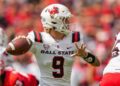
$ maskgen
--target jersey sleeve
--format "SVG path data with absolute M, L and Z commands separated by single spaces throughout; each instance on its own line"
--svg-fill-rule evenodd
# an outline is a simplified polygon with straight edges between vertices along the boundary
M 28 33 L 27 38 L 32 41 L 32 46 L 30 50 L 31 52 L 35 53 L 36 49 L 36 43 L 42 43 L 42 37 L 40 32 L 32 31 Z
M 32 41 L 32 46 L 29 51 L 33 53 L 35 53 L 36 50 L 35 45 L 35 38 L 34 31 L 32 31 L 28 33 L 27 38 Z
M 83 39 L 83 34 L 79 32 L 74 32 L 72 35 L 72 40 L 73 44 L 74 42 L 78 42 L 77 43 L 80 48 L 81 44 L 85 44 L 84 40 Z
M 34 31 L 32 31 L 28 33 L 27 38 L 29 38 L 32 42 L 33 44 L 35 42 L 35 38 Z
M 74 35 L 72 37 L 72 41 L 74 42 L 78 42 L 77 43 L 80 48 L 81 44 L 84 44 L 86 46 L 86 50 L 87 52 L 91 52 L 91 50 L 87 48 L 87 44 L 84 40 L 84 34 L 80 32 L 74 32 Z M 74 40 L 75 41 L 73 41 L 73 40 Z M 76 47 L 76 49 L 77 49 L 77 48 Z
M 73 32 L 72 35 L 72 43 L 76 42 L 81 43 L 83 43 L 83 34 L 79 32 Z
M 33 42 L 31 43 L 37 42 L 42 43 L 42 37 L 40 32 L 32 31 L 29 33 L 28 34 L 27 38 L 28 38 Z

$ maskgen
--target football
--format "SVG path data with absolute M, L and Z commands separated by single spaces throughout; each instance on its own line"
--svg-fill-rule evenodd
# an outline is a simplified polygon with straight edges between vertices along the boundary
M 17 37 L 12 41 L 9 43 L 6 49 L 6 52 L 13 55 L 20 55 L 25 53 L 31 48 L 32 44 L 31 40 L 30 40 L 27 38 L 23 36 L 18 36 L 20 37 Z

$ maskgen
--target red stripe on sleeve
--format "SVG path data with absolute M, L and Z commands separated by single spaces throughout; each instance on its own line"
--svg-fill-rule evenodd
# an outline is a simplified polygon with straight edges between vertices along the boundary
M 74 41 L 77 42 L 78 40 L 78 32 L 75 32 Z
M 36 33 L 36 38 L 39 43 L 40 41 L 40 36 L 38 32 L 34 32 Z

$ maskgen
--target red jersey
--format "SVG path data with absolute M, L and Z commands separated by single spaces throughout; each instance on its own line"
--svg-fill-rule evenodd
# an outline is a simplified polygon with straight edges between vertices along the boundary
M 24 75 L 26 74 L 22 74 L 13 70 L 7 70 L 2 74 L 2 78 L 3 86 L 38 86 L 38 84 L 39 84 L 37 80 L 33 75 L 28 74 Z

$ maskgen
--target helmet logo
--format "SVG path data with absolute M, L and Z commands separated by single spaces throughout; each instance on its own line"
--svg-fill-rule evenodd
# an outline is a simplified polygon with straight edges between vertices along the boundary
M 59 13 L 58 8 L 59 7 L 54 7 L 50 10 L 48 10 L 51 16 L 55 15 L 55 14 Z

